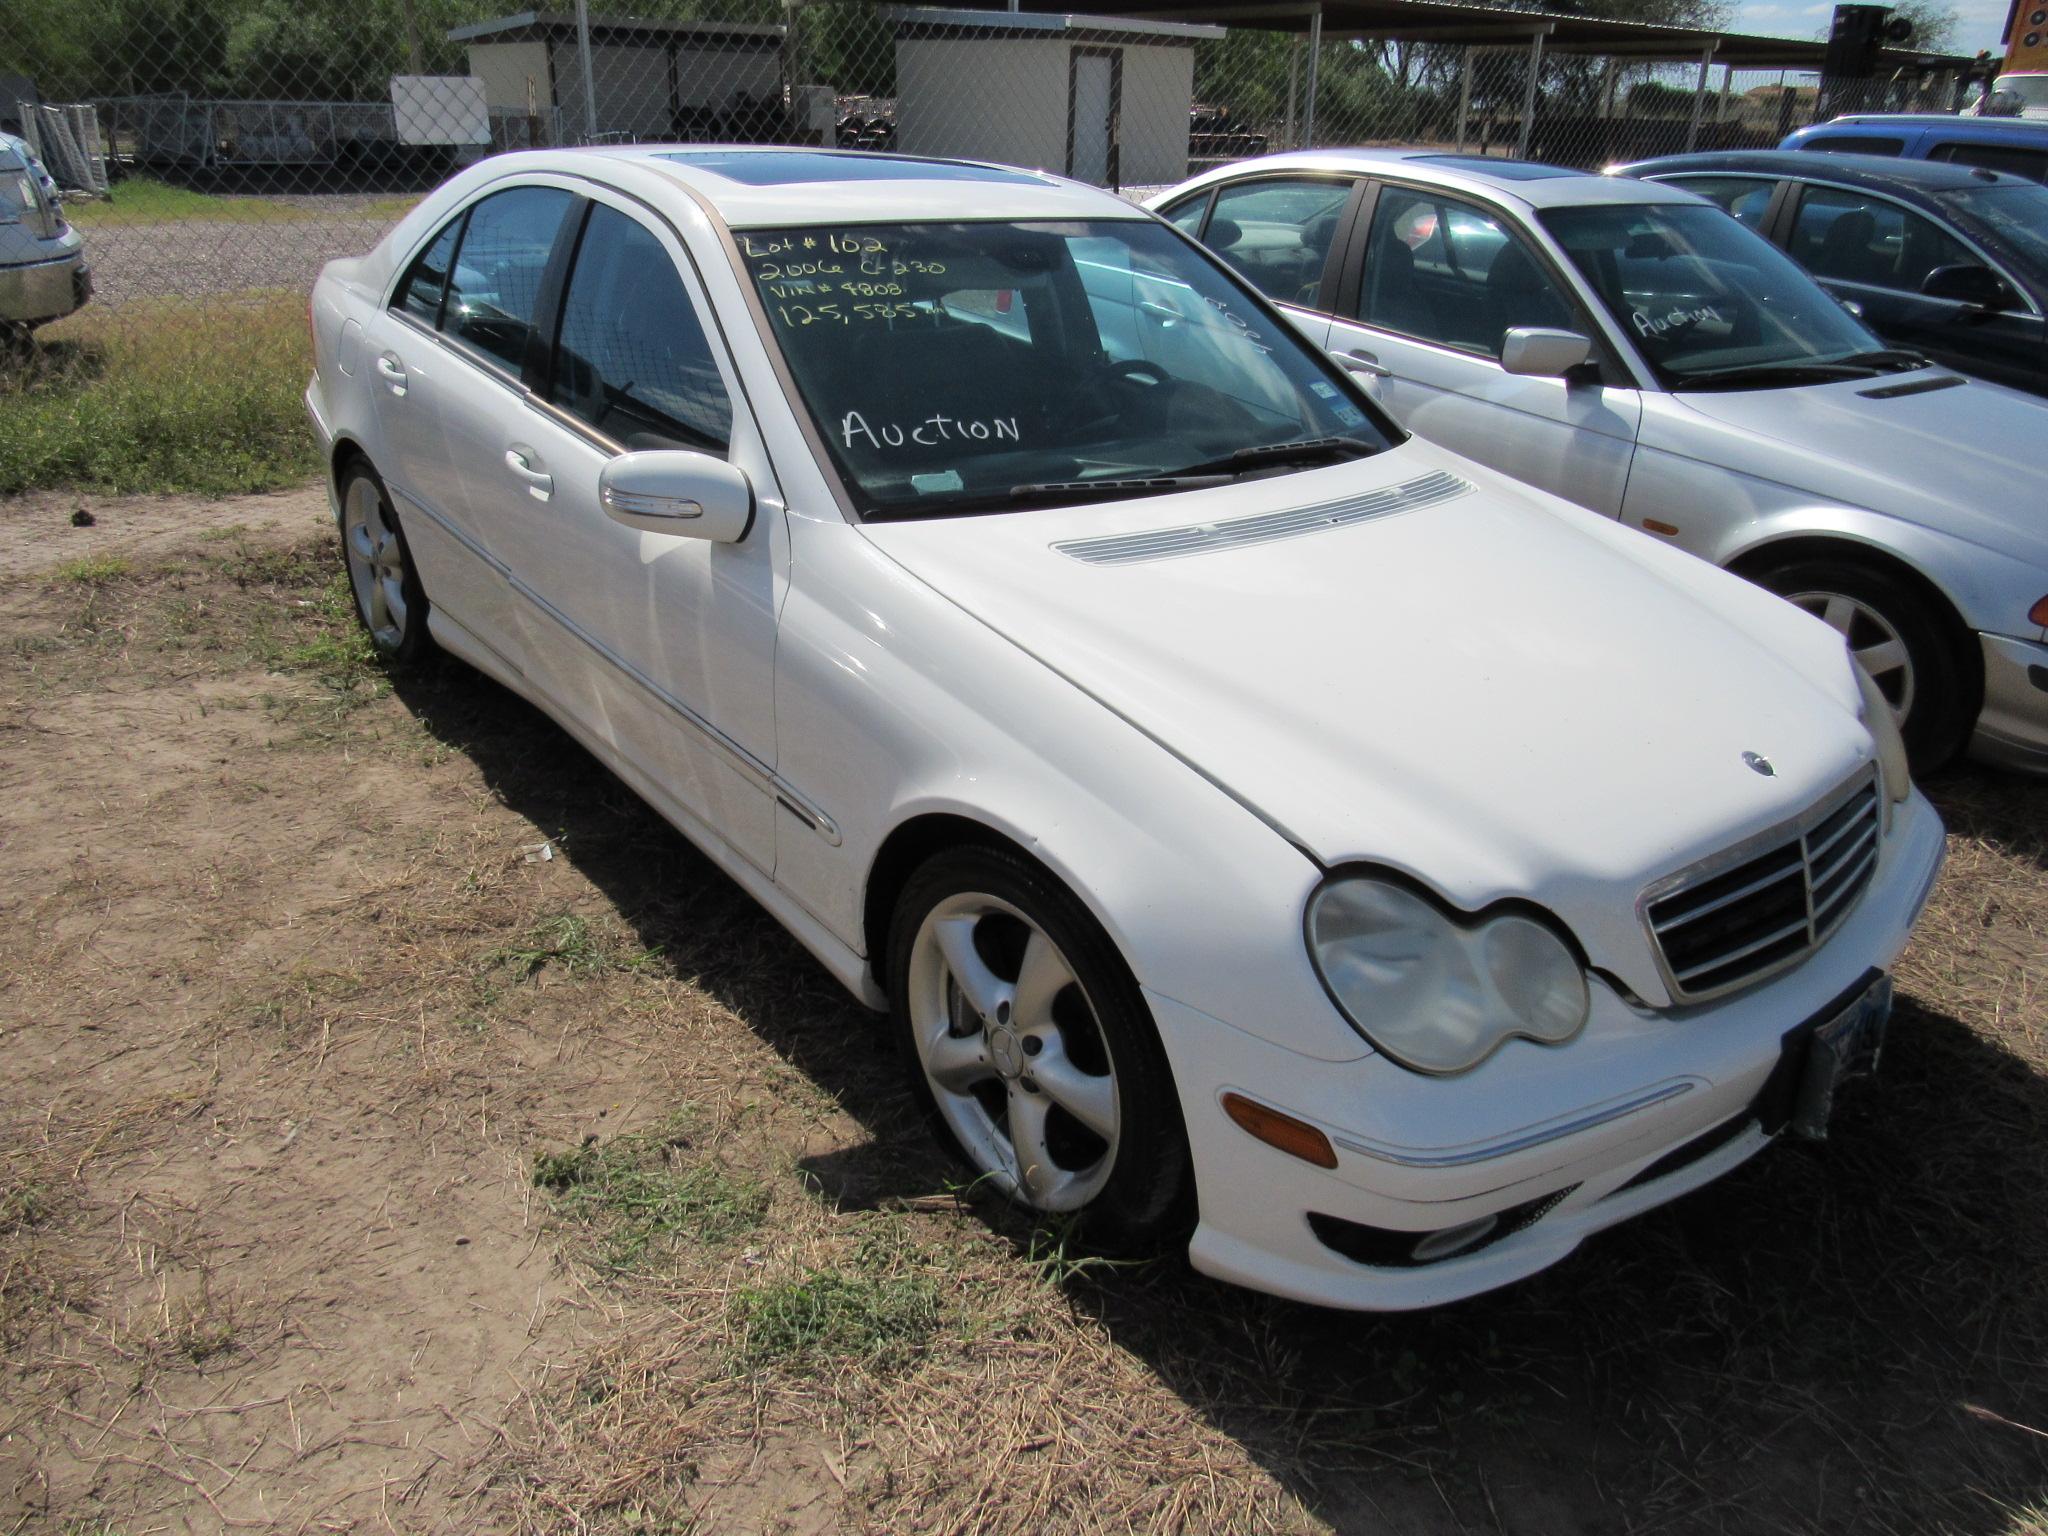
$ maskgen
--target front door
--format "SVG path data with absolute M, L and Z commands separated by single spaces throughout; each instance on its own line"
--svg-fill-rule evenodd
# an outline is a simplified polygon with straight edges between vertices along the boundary
M 1099 186 L 1114 186 L 1119 183 L 1118 144 L 1121 85 L 1121 55 L 1118 51 L 1075 47 L 1070 60 L 1070 87 L 1068 176 Z
M 764 871 L 773 869 L 773 672 L 780 499 L 765 451 L 733 382 L 694 271 L 674 233 L 649 216 L 600 201 L 592 203 L 563 286 L 556 345 L 533 404 L 504 422 L 498 468 L 516 511 L 507 518 L 508 559 L 523 590 L 522 620 L 541 686 L 596 736 L 714 834 Z M 688 450 L 728 459 L 749 474 L 760 509 L 747 536 L 734 545 L 635 530 L 610 520 L 599 501 L 599 474 L 613 455 L 642 450 Z
M 1496 214 L 1428 191 L 1382 186 L 1363 248 L 1356 315 L 1334 318 L 1326 345 L 1343 363 L 1375 380 L 1374 394 L 1402 426 L 1452 450 L 1606 515 L 1619 516 L 1641 417 L 1640 394 L 1632 385 L 1509 374 L 1499 363 L 1504 333 L 1513 326 L 1543 327 L 1599 334 L 1536 252 Z

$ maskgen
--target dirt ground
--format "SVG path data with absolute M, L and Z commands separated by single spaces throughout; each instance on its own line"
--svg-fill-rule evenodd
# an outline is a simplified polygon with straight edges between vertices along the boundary
M 1423 1317 L 1329 1315 L 1212 1285 L 1175 1263 L 1108 1268 L 957 1189 L 911 1114 L 882 1035 L 762 913 L 536 712 L 456 664 L 393 680 L 368 660 L 349 623 L 318 490 L 221 503 L 85 498 L 0 501 L 0 1060 L 0 1530 L 122 1536 L 161 1531 L 793 1531 L 1873 1532 L 2048 1535 L 2048 813 L 2033 785 L 1966 771 L 1934 787 L 1952 829 L 1949 868 L 1907 961 L 1883 1078 L 1855 1097 L 1826 1147 L 1777 1147 L 1715 1187 L 1599 1239 L 1545 1277 Z

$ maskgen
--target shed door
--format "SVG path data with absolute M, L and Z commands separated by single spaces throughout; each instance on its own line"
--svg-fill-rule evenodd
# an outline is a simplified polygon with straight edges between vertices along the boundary
M 1118 147 L 1122 62 L 1120 51 L 1076 47 L 1071 54 L 1067 175 L 1097 185 L 1117 185 L 1119 180 Z

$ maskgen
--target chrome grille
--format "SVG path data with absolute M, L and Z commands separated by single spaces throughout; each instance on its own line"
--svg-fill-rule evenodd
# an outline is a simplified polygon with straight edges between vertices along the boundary
M 1865 775 L 1792 823 L 1661 883 L 1646 894 L 1641 910 L 1673 997 L 1688 1002 L 1729 992 L 1788 966 L 1823 943 L 1847 916 L 1869 882 L 1877 861 L 1880 818 L 1879 789 L 1874 775 Z
M 1060 542 L 1052 548 L 1084 562 L 1111 565 L 1129 564 L 1277 540 L 1407 512 L 1451 500 L 1472 490 L 1471 485 L 1451 473 L 1438 471 L 1393 486 L 1334 501 L 1220 521 Z

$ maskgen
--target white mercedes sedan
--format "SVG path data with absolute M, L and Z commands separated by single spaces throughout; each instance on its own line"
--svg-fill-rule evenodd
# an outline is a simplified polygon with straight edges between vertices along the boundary
M 2040 445 L 2048 436 L 2048 400 L 1963 376 L 1886 345 L 1773 244 L 1719 208 L 1754 206 L 1756 182 L 1740 175 L 1689 178 L 1688 191 L 1534 164 L 1415 150 L 1331 150 L 1274 156 L 1217 169 L 1153 200 L 1152 207 L 1204 240 L 1357 373 L 1405 428 L 1759 582 L 1836 626 L 1880 685 L 1923 775 L 1963 753 L 2022 770 L 2048 773 L 2048 539 Z M 1835 227 L 1902 262 L 1896 221 L 1887 246 L 1866 212 Z
M 1205 1273 L 1316 1303 L 1377 1310 L 1429 1305 L 1510 1282 L 1563 1258 L 1592 1233 L 1716 1178 L 1784 1132 L 1824 1135 L 1838 1086 L 1873 1065 L 1890 1005 L 1889 969 L 1934 880 L 1943 841 L 1884 702 L 1827 625 L 1699 561 L 1404 433 L 1231 269 L 1171 226 L 1106 193 L 1024 170 L 810 150 L 646 147 L 506 154 L 456 176 L 365 256 L 328 265 L 311 300 L 317 369 L 309 393 L 361 620 L 394 664 L 440 647 L 536 702 L 729 872 L 866 1004 L 889 1011 L 916 1099 L 974 1177 L 1110 1249 L 1186 1249 Z

